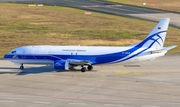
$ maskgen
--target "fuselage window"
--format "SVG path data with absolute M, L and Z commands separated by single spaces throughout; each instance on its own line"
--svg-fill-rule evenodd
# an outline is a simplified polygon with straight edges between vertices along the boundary
M 13 53 L 13 54 L 17 52 L 15 51 L 10 52 Z

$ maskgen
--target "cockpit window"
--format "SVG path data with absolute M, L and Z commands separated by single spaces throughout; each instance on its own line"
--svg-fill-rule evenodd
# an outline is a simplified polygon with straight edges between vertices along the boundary
M 17 52 L 15 51 L 10 52 L 13 53 L 13 54 Z

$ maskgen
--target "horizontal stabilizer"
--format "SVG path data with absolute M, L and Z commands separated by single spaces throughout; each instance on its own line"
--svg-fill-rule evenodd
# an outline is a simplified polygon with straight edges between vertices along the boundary
M 178 46 L 176 45 L 173 46 L 163 47 L 164 48 L 162 49 L 167 51 L 172 49 Z
M 172 46 L 164 47 L 162 49 L 158 50 L 152 51 L 152 53 L 156 53 L 167 52 L 167 51 L 172 49 L 178 46 L 176 45 Z

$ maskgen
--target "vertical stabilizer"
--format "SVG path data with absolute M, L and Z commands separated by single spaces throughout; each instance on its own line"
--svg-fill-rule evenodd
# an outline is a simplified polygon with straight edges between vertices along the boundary
M 168 29 L 170 18 L 164 18 L 160 20 L 160 21 L 150 33 L 143 41 L 138 44 L 140 47 L 146 47 L 151 48 L 156 50 L 161 49 L 162 49 L 165 41 L 166 34 Z

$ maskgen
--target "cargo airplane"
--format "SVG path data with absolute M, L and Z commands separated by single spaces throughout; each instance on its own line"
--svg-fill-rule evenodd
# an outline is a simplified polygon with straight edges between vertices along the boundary
M 168 18 L 164 18 L 160 20 L 160 21 L 144 40 L 136 44 L 135 44 L 128 46 L 122 47 L 100 46 L 52 46 L 48 45 L 24 46 L 13 49 L 12 51 L 4 55 L 4 58 L 7 59 L 20 66 L 20 69 L 24 69 L 23 63 L 24 64 L 49 64 L 53 65 L 54 69 L 61 70 L 69 70 L 69 69 L 77 66 L 81 66 L 81 71 L 84 72 L 87 70 L 91 70 L 93 69 L 93 65 L 104 64 L 110 64 L 119 63 L 123 65 L 138 63 L 144 61 L 149 61 L 153 60 L 158 57 L 164 56 L 167 52 L 169 50 L 176 47 L 176 45 L 174 46 L 163 47 L 165 40 L 166 35 L 169 24 L 170 19 Z

